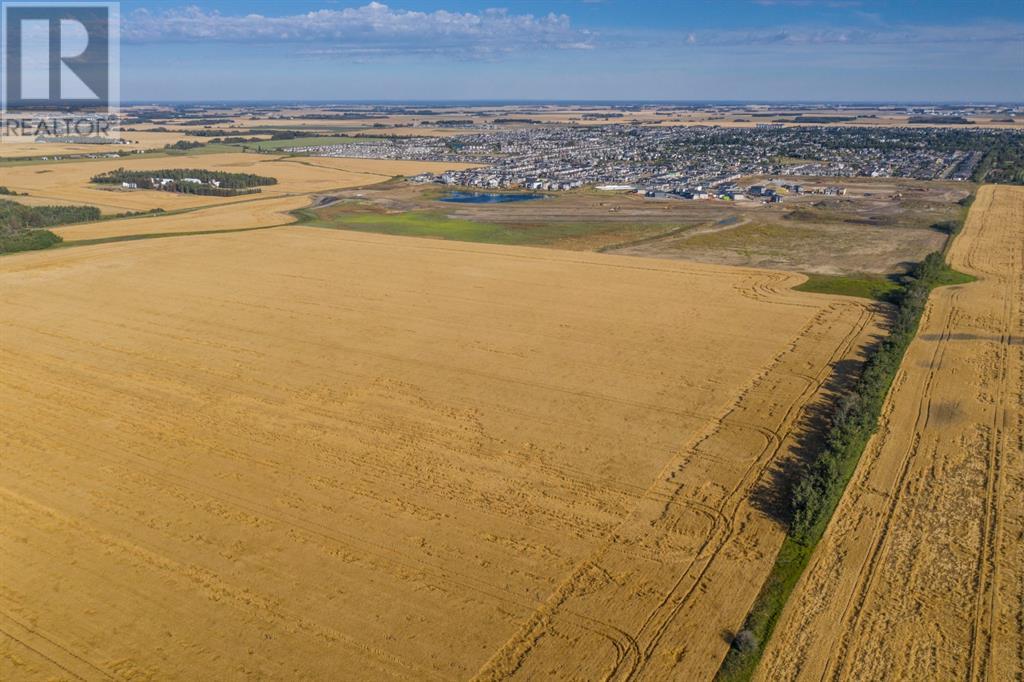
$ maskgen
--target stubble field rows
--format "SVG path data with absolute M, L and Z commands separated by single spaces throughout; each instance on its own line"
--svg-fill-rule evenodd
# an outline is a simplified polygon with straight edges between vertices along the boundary
M 1024 187 L 990 186 L 981 187 L 963 230 L 948 253 L 951 266 L 978 277 L 976 283 L 934 290 L 917 338 L 912 343 L 891 393 L 880 430 L 871 443 L 812 561 L 789 603 L 759 671 L 761 680 L 922 679 L 1017 680 L 1024 674 L 1024 422 Z
M 722 632 L 739 625 L 770 567 L 784 531 L 756 495 L 806 435 L 806 405 L 822 398 L 834 364 L 852 359 L 877 328 L 875 315 L 863 301 L 792 293 L 797 275 L 693 264 L 283 227 L 262 231 L 90 246 L 13 256 L 0 260 L 4 341 L 0 346 L 0 398 L 5 406 L 0 496 L 6 530 L 0 539 L 1 677 L 319 678 L 528 679 L 557 669 L 569 677 L 644 679 L 712 675 L 729 645 Z

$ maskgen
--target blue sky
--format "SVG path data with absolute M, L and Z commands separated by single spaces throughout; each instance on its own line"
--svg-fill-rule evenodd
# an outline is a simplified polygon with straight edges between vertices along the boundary
M 122 2 L 122 100 L 254 100 L 258 99 L 379 100 L 500 99 L 906 101 L 1024 101 L 1024 0 L 929 0 L 894 2 L 863 0 L 497 0 L 477 2 L 466 0 L 291 0 L 287 2 L 222 0 L 130 0 Z

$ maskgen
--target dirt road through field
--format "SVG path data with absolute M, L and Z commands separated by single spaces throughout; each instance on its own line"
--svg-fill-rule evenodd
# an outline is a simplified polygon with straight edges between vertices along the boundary
M 787 606 L 757 675 L 762 680 L 928 679 L 933 680 L 1020 680 L 1024 675 L 1024 373 L 1024 187 L 985 186 L 980 189 L 965 226 L 948 255 L 952 267 L 979 277 L 975 283 L 937 289 L 932 293 L 920 331 L 907 353 L 888 401 L 879 433 L 871 442 L 809 566 Z

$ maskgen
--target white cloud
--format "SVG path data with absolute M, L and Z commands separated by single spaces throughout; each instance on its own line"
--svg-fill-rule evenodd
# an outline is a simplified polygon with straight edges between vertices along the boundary
M 360 7 L 321 10 L 288 16 L 226 15 L 192 6 L 158 12 L 141 9 L 129 14 L 122 32 L 122 41 L 129 43 L 178 42 L 299 43 L 317 46 L 304 52 L 337 55 L 441 54 L 465 57 L 486 57 L 515 51 L 545 49 L 588 49 L 593 47 L 591 32 L 573 29 L 567 15 L 551 13 L 543 16 L 510 13 L 502 8 L 463 13 L 440 10 L 425 12 L 395 9 L 377 1 Z
M 851 26 L 782 25 L 731 29 L 692 29 L 684 25 L 676 29 L 641 28 L 589 30 L 575 27 L 566 14 L 520 14 L 504 9 L 489 9 L 472 12 L 397 10 L 376 1 L 362 6 L 322 10 L 284 16 L 228 15 L 191 6 L 155 11 L 137 10 L 126 16 L 121 39 L 127 43 L 227 43 L 282 46 L 281 55 L 331 59 L 384 60 L 398 55 L 424 59 L 439 56 L 459 60 L 498 59 L 506 56 L 547 51 L 613 51 L 621 54 L 653 49 L 700 51 L 722 48 L 755 50 L 768 56 L 794 50 L 818 50 L 823 57 L 830 49 L 897 50 L 913 55 L 926 46 L 934 46 L 928 53 L 963 52 L 995 45 L 1024 45 L 1024 25 L 1019 22 L 979 22 L 957 25 L 887 26 L 876 20 Z M 791 4 L 810 0 L 759 0 L 766 3 Z M 826 0 L 832 4 L 853 5 L 856 0 Z
M 763 46 L 768 45 L 789 46 L 864 45 L 923 45 L 989 43 L 1009 43 L 1024 44 L 1024 24 L 1005 22 L 997 24 L 991 23 L 950 26 L 906 26 L 881 29 L 833 27 L 823 28 L 769 28 L 753 30 L 711 30 L 690 32 L 686 38 L 686 43 L 707 46 Z

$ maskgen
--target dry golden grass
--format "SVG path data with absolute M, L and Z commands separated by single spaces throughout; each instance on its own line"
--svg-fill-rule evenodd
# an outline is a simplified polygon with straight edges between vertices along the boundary
M 980 189 L 965 226 L 949 254 L 952 266 L 979 277 L 976 283 L 934 290 L 917 339 L 912 343 L 887 403 L 881 430 L 869 446 L 823 540 L 789 602 L 758 673 L 761 680 L 879 679 L 980 680 L 1019 680 L 1024 674 L 1024 559 L 1024 359 L 1024 187 L 985 186 Z
M 694 679 L 712 675 L 728 646 L 721 632 L 740 623 L 772 561 L 783 530 L 750 504 L 750 495 L 801 435 L 801 408 L 820 391 L 833 362 L 855 355 L 874 318 L 859 301 L 791 293 L 796 275 L 694 264 L 285 227 L 261 231 L 110 244 L 21 254 L 0 259 L 4 332 L 0 353 L 0 400 L 4 406 L 0 491 L 3 506 L 0 679 L 60 677 L 387 679 L 448 679 L 520 677 Z

